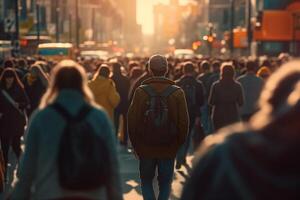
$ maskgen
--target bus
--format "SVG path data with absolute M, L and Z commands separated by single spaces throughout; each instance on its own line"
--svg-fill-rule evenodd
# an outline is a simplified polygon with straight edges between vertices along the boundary
M 76 55 L 75 54 L 75 49 L 71 43 L 44 43 L 46 44 L 42 44 L 38 45 L 38 47 L 37 54 L 40 56 L 46 57 L 47 59 L 56 61 L 60 61 L 66 59 L 75 59 Z

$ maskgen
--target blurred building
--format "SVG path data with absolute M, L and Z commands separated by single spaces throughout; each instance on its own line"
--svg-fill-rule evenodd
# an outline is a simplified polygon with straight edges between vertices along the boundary
M 116 0 L 116 4 L 119 9 L 120 9 L 122 17 L 122 22 L 121 31 L 119 37 L 123 38 L 123 45 L 127 51 L 139 51 L 142 41 L 142 32 L 141 25 L 137 25 L 137 5 L 136 0 Z
M 75 42 L 76 23 L 75 8 L 76 10 L 75 0 L 20 0 L 19 3 L 20 8 L 19 12 L 20 26 L 20 35 L 37 35 L 38 29 L 41 35 L 48 35 L 52 37 L 54 42 L 56 40 L 62 42 Z M 115 0 L 78 0 L 79 20 L 78 20 L 80 36 L 80 43 L 89 40 L 93 40 L 99 42 L 117 41 L 120 42 L 123 36 L 122 22 L 123 18 L 122 13 Z M 9 38 L 10 34 L 6 27 L 7 27 L 7 18 L 11 17 L 14 21 L 14 0 L 0 0 L 0 39 Z M 39 12 L 39 20 L 37 17 Z M 39 22 L 39 26 L 37 26 L 37 22 Z
M 260 54 L 277 55 L 282 52 L 288 52 L 294 54 L 294 56 L 300 56 L 300 4 L 299 0 L 261 0 L 256 2 L 256 21 L 254 33 L 254 39 L 257 44 L 257 52 Z
M 199 5 L 197 1 L 191 1 L 185 5 L 180 5 L 178 0 L 170 0 L 170 4 L 159 4 L 155 5 L 153 10 L 154 14 L 154 37 L 158 51 L 168 50 L 164 47 L 187 48 L 192 48 L 192 44 L 194 40 L 197 40 L 198 29 L 197 24 L 198 23 L 200 14 Z M 163 47 L 165 49 L 159 49 L 159 47 Z

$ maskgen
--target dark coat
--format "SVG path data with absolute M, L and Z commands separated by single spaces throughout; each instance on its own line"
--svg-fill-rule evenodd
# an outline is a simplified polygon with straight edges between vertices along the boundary
M 221 80 L 214 83 L 211 89 L 209 99 L 209 103 L 212 107 L 212 117 L 213 123 L 215 130 L 219 129 L 230 124 L 240 121 L 239 107 L 243 105 L 244 99 L 243 91 L 242 87 L 238 82 L 234 81 L 229 81 Z
M 211 84 L 210 86 L 210 80 L 211 82 L 210 78 L 212 74 L 210 73 L 202 73 L 204 74 L 200 74 L 197 78 L 197 80 L 201 81 L 205 89 L 205 94 L 206 100 L 208 99 L 210 88 Z
M 27 80 L 27 76 L 25 76 L 24 83 L 25 90 L 30 102 L 30 106 L 28 114 L 30 115 L 36 108 L 38 108 L 40 101 L 42 97 L 46 91 L 47 88 L 44 85 L 40 79 L 38 79 L 35 81 L 34 81 L 32 85 L 29 85 L 28 81 Z
M 205 101 L 204 93 L 204 89 L 203 84 L 195 79 L 194 77 L 190 76 L 184 76 L 175 82 L 180 87 L 182 88 L 185 85 L 191 85 L 195 87 L 195 103 L 197 103 L 193 105 L 190 101 L 189 103 L 187 98 L 187 103 L 188 107 L 190 120 L 194 119 L 201 116 L 200 110 L 203 105 Z
M 0 89 L 0 113 L 2 113 L 2 118 L 1 116 L 0 122 L 1 136 L 9 136 L 22 135 L 24 132 L 24 127 L 26 122 L 25 117 L 24 115 L 20 114 L 20 112 L 6 99 L 2 93 L 2 89 Z M 9 89 L 5 89 L 6 92 L 13 98 L 15 102 L 19 104 L 19 108 L 23 110 L 25 109 L 29 102 L 24 90 L 16 86 L 13 86 L 13 87 Z
M 129 78 L 125 76 L 120 73 L 121 74 L 115 73 L 114 74 L 111 78 L 114 82 L 115 83 L 116 89 L 120 96 L 120 102 L 115 111 L 122 113 L 127 113 L 129 105 L 128 94 L 129 96 L 130 83 Z

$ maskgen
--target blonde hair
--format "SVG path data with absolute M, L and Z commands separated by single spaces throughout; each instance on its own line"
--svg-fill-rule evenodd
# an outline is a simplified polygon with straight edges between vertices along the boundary
M 46 92 L 42 98 L 39 108 L 42 109 L 52 103 L 56 98 L 61 90 L 66 89 L 71 89 L 80 92 L 83 96 L 86 102 L 92 105 L 97 106 L 94 100 L 94 97 L 92 93 L 87 84 L 87 76 L 83 67 L 77 63 L 71 60 L 63 60 L 55 66 L 51 73 L 49 86 Z

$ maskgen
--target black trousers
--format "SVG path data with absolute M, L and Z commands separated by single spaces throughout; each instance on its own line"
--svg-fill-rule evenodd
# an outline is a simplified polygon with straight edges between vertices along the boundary
M 0 136 L 2 150 L 5 163 L 5 172 L 7 167 L 8 161 L 8 155 L 10 146 L 11 146 L 18 159 L 19 159 L 20 156 L 22 151 L 21 148 L 21 136 L 17 135 L 13 136 Z

